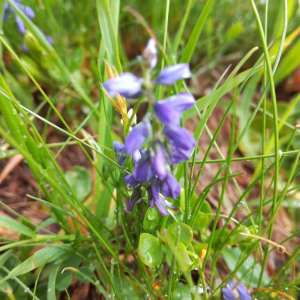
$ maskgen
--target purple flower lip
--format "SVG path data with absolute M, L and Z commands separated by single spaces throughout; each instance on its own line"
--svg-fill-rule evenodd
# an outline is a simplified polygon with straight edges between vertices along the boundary
M 168 105 L 165 103 L 161 103 L 161 101 L 156 103 L 155 103 L 154 107 L 155 113 L 157 117 L 160 121 L 166 125 L 178 125 L 180 124 L 181 114 L 173 109 Z
M 195 103 L 195 99 L 193 95 L 188 93 L 181 93 L 167 98 L 158 102 L 159 104 L 163 104 L 174 110 L 178 112 L 182 112 L 191 108 Z
M 175 147 L 181 148 L 181 149 L 185 150 L 189 150 L 195 147 L 196 143 L 194 138 L 191 133 L 184 128 L 183 128 L 179 126 L 165 126 L 164 131 L 167 138 L 173 145 Z
M 180 195 L 181 191 L 179 183 L 177 181 L 173 175 L 169 173 L 164 180 L 162 184 L 162 194 L 167 197 L 171 197 L 171 198 L 175 199 Z
M 163 180 L 167 175 L 167 167 L 165 154 L 165 150 L 162 144 L 158 142 L 154 147 L 154 157 L 152 158 L 152 162 L 154 170 L 155 170 L 155 174 L 159 180 Z
M 112 78 L 106 81 L 103 85 L 103 86 L 108 93 L 110 97 L 114 97 L 116 94 L 120 94 L 122 96 L 126 98 L 136 98 L 141 92 L 141 90 L 142 84 L 144 80 L 130 73 L 123 73 L 116 77 Z
M 151 128 L 149 122 L 144 120 L 140 123 L 131 131 L 126 139 L 125 144 L 125 152 L 129 155 L 133 155 L 134 152 L 142 147 L 150 133 Z
M 133 174 L 128 174 L 130 175 L 127 175 L 124 177 L 124 181 L 125 183 L 130 185 L 133 188 L 137 186 L 138 182 L 134 177 Z
M 136 180 L 140 182 L 148 182 L 154 177 L 155 173 L 155 171 L 152 164 L 151 159 L 148 153 L 145 153 L 139 161 L 137 165 L 135 166 L 133 171 L 133 175 Z
M 163 69 L 158 76 L 156 80 L 156 83 L 167 85 L 172 85 L 177 81 L 181 79 L 183 79 L 190 78 L 192 75 L 188 64 L 182 63 L 178 64 L 176 64 L 172 66 L 169 66 Z
M 171 153 L 170 160 L 171 164 L 177 164 L 183 162 L 184 162 L 190 158 L 191 154 L 191 149 L 185 150 L 182 149 L 172 145 L 171 148 Z

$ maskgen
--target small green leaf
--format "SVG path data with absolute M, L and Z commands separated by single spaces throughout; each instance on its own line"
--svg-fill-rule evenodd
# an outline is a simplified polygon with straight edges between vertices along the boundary
M 214 249 L 219 249 L 227 239 L 228 235 L 230 234 L 228 230 L 219 229 L 215 231 L 213 238 L 211 247 Z
M 144 264 L 152 268 L 157 267 L 161 264 L 163 256 L 163 251 L 162 246 L 158 238 L 157 238 L 152 235 L 147 233 L 143 233 L 140 237 L 138 249 L 138 253 L 141 260 Z
M 179 242 L 183 243 L 187 248 L 190 244 L 193 238 L 193 233 L 191 228 L 187 225 L 183 223 L 177 222 L 179 223 L 173 223 L 169 226 L 167 230 L 167 234 L 175 245 L 176 240 L 178 237 L 179 235 Z
M 161 219 L 161 215 L 157 209 L 156 207 L 150 208 L 150 206 L 147 210 L 143 223 L 143 227 L 146 232 L 150 232 L 156 229 Z
M 20 233 L 21 234 L 31 237 L 33 237 L 37 234 L 23 224 L 9 217 L 4 215 L 0 215 L 0 226 L 13 230 Z
M 246 239 L 247 239 L 247 236 L 240 234 L 243 233 L 250 234 L 249 228 L 243 225 L 239 225 L 238 227 L 234 229 L 234 230 L 229 236 L 227 243 L 230 245 L 235 245 L 241 242 Z
M 90 194 L 92 186 L 92 182 L 91 177 L 89 172 L 86 168 L 79 166 L 75 166 L 72 171 L 70 171 L 66 172 L 65 176 L 67 181 L 74 192 L 77 196 L 80 201 L 83 201 Z
M 204 201 L 201 206 L 200 211 L 198 211 L 193 224 L 193 229 L 199 231 L 203 232 L 206 231 L 211 221 L 212 217 L 211 213 L 212 213 L 211 207 L 207 201 Z
M 188 286 L 180 283 L 177 286 L 173 295 L 174 295 L 174 300 L 192 300 L 190 289 Z

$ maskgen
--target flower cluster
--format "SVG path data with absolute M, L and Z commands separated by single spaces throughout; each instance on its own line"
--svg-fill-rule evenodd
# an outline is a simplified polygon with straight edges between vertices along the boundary
M 227 287 L 222 289 L 223 297 L 226 300 L 237 300 L 234 293 L 235 293 L 235 289 L 236 283 L 235 281 L 230 281 L 227 285 Z M 236 288 L 237 292 L 238 295 L 240 300 L 250 300 L 252 299 L 250 294 L 247 290 L 245 286 L 243 284 L 239 284 Z
M 12 13 L 15 17 L 15 21 L 19 32 L 23 35 L 25 35 L 26 31 L 25 25 L 24 24 L 22 20 L 17 14 L 13 7 L 6 2 L 5 4 L 4 21 L 5 22 L 8 18 L 10 13 Z M 21 4 L 22 0 L 13 0 L 13 2 L 17 8 L 25 14 L 28 18 L 32 20 L 35 16 L 35 14 L 31 7 Z M 53 40 L 51 36 L 45 35 L 45 37 L 51 45 L 52 43 L 53 45 Z
M 154 39 L 150 39 L 140 59 L 145 70 L 145 74 L 144 78 L 140 78 L 130 73 L 125 73 L 121 74 L 117 77 L 107 80 L 103 86 L 109 96 L 112 97 L 120 95 L 126 98 L 135 98 L 145 94 L 151 108 L 151 113 L 146 114 L 143 120 L 131 130 L 126 139 L 124 144 L 114 142 L 115 151 L 120 154 L 119 163 L 123 164 L 127 155 L 132 157 L 134 163 L 134 167 L 132 173 L 126 176 L 124 181 L 135 189 L 128 204 L 127 210 L 131 211 L 135 203 L 141 200 L 142 196 L 141 187 L 146 188 L 148 196 L 148 202 L 150 207 L 156 206 L 159 211 L 163 216 L 168 214 L 167 208 L 172 206 L 164 197 L 169 197 L 175 199 L 179 196 L 181 191 L 180 186 L 176 179 L 172 174 L 171 169 L 171 165 L 186 161 L 190 158 L 193 149 L 196 143 L 191 133 L 184 128 L 180 126 L 182 112 L 192 107 L 195 103 L 195 99 L 191 94 L 185 93 L 174 95 L 160 101 L 156 100 L 153 93 L 155 84 L 172 85 L 179 80 L 191 77 L 191 73 L 188 64 L 178 64 L 164 68 L 159 74 L 156 79 L 151 80 L 151 71 L 156 66 L 157 60 L 157 53 L 156 44 Z M 147 149 L 140 149 L 146 144 L 147 142 Z

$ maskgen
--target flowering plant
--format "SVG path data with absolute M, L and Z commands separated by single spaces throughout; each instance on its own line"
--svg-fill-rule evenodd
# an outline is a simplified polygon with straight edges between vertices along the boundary
M 181 191 L 179 183 L 173 175 L 171 166 L 188 160 L 196 143 L 191 133 L 184 128 L 180 126 L 181 117 L 181 113 L 194 105 L 195 101 L 194 97 L 188 93 L 180 93 L 159 101 L 154 97 L 154 89 L 157 84 L 168 85 L 172 85 L 179 80 L 191 77 L 191 73 L 188 64 L 181 63 L 164 68 L 154 80 L 152 78 L 152 71 L 155 67 L 157 63 L 157 51 L 155 39 L 150 39 L 140 59 L 143 67 L 144 77 L 140 78 L 130 73 L 124 73 L 116 77 L 111 78 L 106 81 L 103 86 L 109 97 L 119 97 L 120 95 L 126 98 L 135 98 L 144 95 L 148 101 L 150 110 L 141 122 L 134 127 L 128 135 L 124 144 L 114 142 L 115 151 L 120 154 L 119 163 L 123 164 L 127 155 L 131 156 L 134 163 L 134 167 L 132 173 L 125 176 L 124 181 L 134 189 L 130 200 L 127 207 L 128 212 L 132 210 L 135 203 L 139 202 L 142 198 L 143 194 L 143 189 L 147 191 L 149 207 L 156 206 L 163 217 L 169 213 L 167 208 L 173 206 L 165 199 L 168 197 L 175 199 L 179 196 Z M 145 149 L 141 149 L 144 145 L 148 145 Z

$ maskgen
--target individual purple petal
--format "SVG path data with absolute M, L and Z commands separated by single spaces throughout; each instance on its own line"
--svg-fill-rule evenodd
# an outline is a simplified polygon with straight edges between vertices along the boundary
M 52 36 L 48 35 L 45 35 L 46 40 L 50 43 L 49 44 L 53 45 L 54 44 L 54 40 L 53 40 Z
M 223 296 L 224 299 L 227 300 L 236 300 L 236 299 L 231 289 L 227 288 L 223 288 L 222 290 Z
M 140 182 L 149 182 L 153 177 L 155 173 L 154 174 L 154 169 L 152 165 L 151 160 L 147 152 L 146 154 L 144 154 L 135 167 L 133 171 L 133 174 L 136 179 Z
M 250 294 L 247 290 L 245 286 L 243 284 L 239 284 L 237 287 L 238 295 L 239 293 L 240 300 L 250 300 L 252 299 Z
M 8 8 L 8 3 L 5 3 L 5 10 L 3 18 L 3 21 L 6 22 L 9 16 L 9 12 L 7 7 L 6 9 L 6 5 Z
M 124 178 L 124 181 L 125 183 L 130 185 L 133 188 L 137 186 L 138 182 L 133 175 L 134 174 L 128 174 L 130 175 L 126 175 Z
M 155 201 L 155 205 L 159 211 L 162 216 L 170 215 L 169 214 L 169 213 L 166 208 L 168 206 L 169 206 L 167 203 L 166 199 L 160 194 L 159 193 L 159 198 Z
M 151 184 L 147 190 L 148 194 L 148 202 L 150 207 L 153 207 L 156 201 L 158 201 L 159 197 L 160 187 L 158 181 L 154 180 L 151 183 Z
M 159 101 L 159 104 L 164 104 L 168 106 L 170 108 L 178 112 L 182 112 L 189 109 L 190 108 L 195 104 L 195 99 L 193 95 L 188 93 L 181 93 L 174 95 L 163 100 Z
M 141 154 L 139 150 L 136 150 L 136 152 L 135 150 L 132 156 L 132 157 L 134 164 L 137 164 L 138 162 L 141 158 Z
M 159 180 L 163 180 L 166 177 L 167 173 L 167 167 L 165 155 L 165 151 L 164 147 L 160 143 L 156 143 L 154 147 L 154 155 L 152 159 L 153 167 L 155 171 L 155 174 Z
M 176 179 L 172 174 L 168 173 L 168 174 L 165 178 L 162 184 L 162 194 L 167 197 L 170 197 L 174 199 L 178 197 L 180 195 L 181 191 L 180 186 Z
M 112 78 L 106 81 L 103 85 L 103 86 L 108 93 L 110 97 L 114 97 L 117 94 L 119 94 L 126 98 L 136 98 L 139 94 L 140 93 L 142 84 L 144 80 L 130 73 L 123 73 L 116 77 Z
M 144 62 L 145 67 L 149 69 L 153 69 L 156 66 L 157 62 L 157 52 L 156 43 L 155 39 L 151 38 L 148 42 L 146 47 L 143 52 L 143 56 L 142 58 L 145 63 Z
M 154 105 L 155 114 L 160 121 L 166 125 L 178 125 L 180 124 L 181 114 L 177 111 L 173 109 L 168 105 L 164 103 L 158 102 Z
M 163 69 L 158 76 L 155 82 L 166 85 L 171 85 L 173 84 L 177 81 L 181 79 L 190 78 L 192 74 L 191 74 L 190 70 L 189 65 L 184 63 L 180 63 L 175 65 L 169 66 Z
M 129 134 L 125 141 L 125 151 L 127 154 L 132 156 L 135 151 L 141 148 L 141 147 L 145 142 L 150 133 L 150 125 L 148 121 L 143 121 L 136 126 L 134 128 Z
M 26 52 L 30 51 L 29 50 L 25 44 L 24 42 L 22 45 L 22 49 Z
M 140 188 L 135 188 L 133 191 L 133 192 L 127 206 L 127 211 L 132 211 L 133 208 L 135 204 L 141 200 L 142 198 L 142 196 Z
M 187 161 L 190 158 L 191 154 L 191 149 L 185 150 L 172 145 L 171 148 L 171 153 L 170 160 L 171 164 L 176 164 Z
M 183 128 L 179 126 L 165 126 L 164 131 L 167 138 L 175 147 L 178 147 L 184 150 L 189 150 L 195 147 L 196 143 L 194 138 L 192 134 L 184 128 Z
M 123 153 L 125 148 L 125 145 L 124 144 L 117 141 L 113 141 L 113 144 L 115 152 L 119 153 Z
M 23 22 L 19 16 L 16 16 L 16 22 L 19 32 L 23 35 L 25 34 L 26 30 L 25 26 Z
M 17 6 L 29 19 L 33 19 L 35 16 L 35 14 L 31 7 L 22 5 L 23 4 L 17 4 Z
M 123 166 L 126 159 L 126 156 L 125 155 L 121 155 L 120 157 L 119 155 L 118 162 L 120 166 Z

